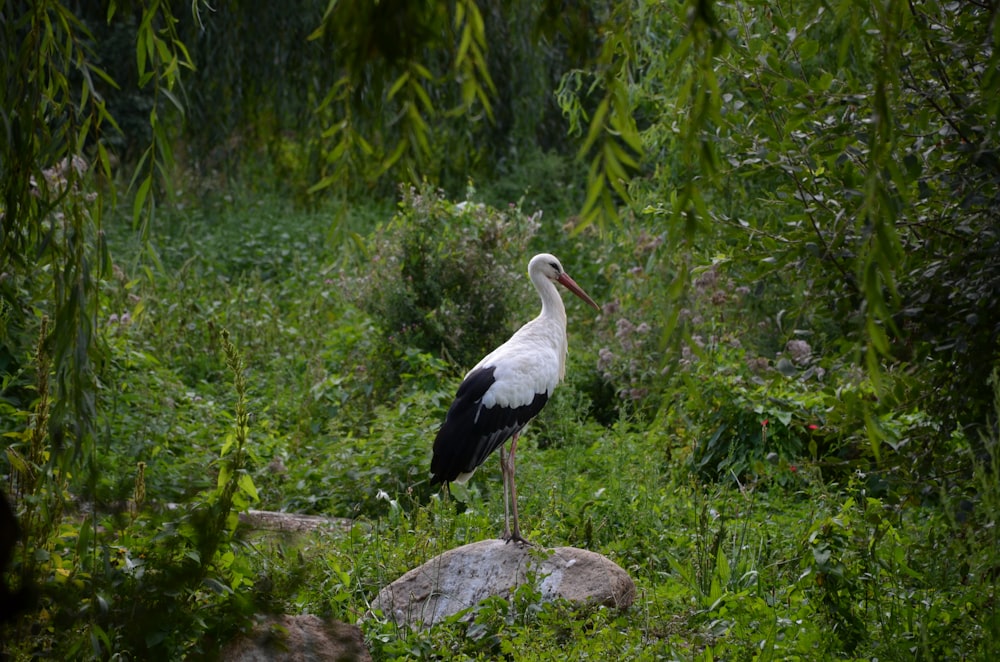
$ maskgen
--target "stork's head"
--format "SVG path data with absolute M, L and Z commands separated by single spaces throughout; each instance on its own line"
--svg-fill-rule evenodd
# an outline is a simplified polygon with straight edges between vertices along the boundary
M 592 299 L 564 270 L 559 260 L 551 254 L 543 253 L 533 257 L 529 263 L 528 270 L 529 275 L 534 281 L 540 275 L 547 279 L 558 283 L 564 286 L 599 312 L 600 308 Z

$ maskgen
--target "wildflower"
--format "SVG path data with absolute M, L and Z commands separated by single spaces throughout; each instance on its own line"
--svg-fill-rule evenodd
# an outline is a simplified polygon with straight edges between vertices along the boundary
M 62 170 L 67 173 L 70 166 L 78 175 L 82 175 L 87 170 L 89 166 L 86 160 L 82 157 L 74 154 L 68 164 L 65 158 L 61 163 Z
M 616 325 L 617 329 L 614 335 L 620 340 L 623 350 L 629 351 L 633 348 L 633 344 L 630 338 L 636 327 L 631 321 L 625 318 L 618 318 Z
M 647 389 L 643 388 L 633 388 L 629 390 L 629 397 L 634 401 L 638 401 L 642 400 L 646 397 L 647 393 Z
M 819 426 L 815 424 L 811 424 L 807 426 L 809 430 L 818 430 L 819 428 Z
M 764 427 L 766 428 L 769 422 L 769 419 L 764 419 L 761 423 L 762 427 Z
M 810 346 L 805 340 L 794 339 L 788 341 L 785 348 L 792 361 L 800 365 L 808 361 L 811 356 L 812 351 Z
M 695 288 L 700 290 L 712 288 L 716 284 L 718 275 L 714 265 L 713 266 L 698 276 L 694 281 Z
M 630 335 L 635 328 L 635 325 L 629 320 L 625 318 L 619 318 L 616 323 L 617 330 L 615 335 L 620 338 Z
M 614 360 L 615 356 L 608 347 L 604 347 L 599 350 L 597 366 L 598 370 L 601 371 L 606 379 L 611 379 L 610 370 Z

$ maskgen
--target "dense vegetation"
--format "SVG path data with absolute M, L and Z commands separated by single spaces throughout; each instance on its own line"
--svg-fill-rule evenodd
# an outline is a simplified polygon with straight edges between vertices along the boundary
M 5 42 L 0 220 L 0 472 L 22 528 L 6 583 L 32 589 L 33 600 L 16 621 L 0 625 L 1 651 L 15 659 L 211 657 L 258 612 L 313 613 L 355 622 L 381 586 L 442 550 L 498 534 L 502 508 L 494 463 L 451 498 L 427 485 L 430 444 L 464 369 L 536 311 L 524 269 L 534 251 L 552 251 L 604 308 L 599 316 L 568 300 L 571 354 L 567 380 L 526 435 L 519 469 L 522 527 L 539 546 L 575 545 L 606 554 L 633 574 L 640 597 L 627 612 L 544 604 L 532 586 L 484 605 L 474 620 L 411 633 L 368 613 L 362 628 L 375 658 L 821 659 L 990 659 L 1000 644 L 996 583 L 999 564 L 1000 264 L 995 218 L 1000 207 L 998 6 L 986 3 L 458 2 L 319 2 L 294 15 L 274 2 L 259 11 L 185 3 L 0 3 Z M 354 527 L 291 539 L 263 537 L 240 530 L 236 514 L 251 507 L 353 518 Z

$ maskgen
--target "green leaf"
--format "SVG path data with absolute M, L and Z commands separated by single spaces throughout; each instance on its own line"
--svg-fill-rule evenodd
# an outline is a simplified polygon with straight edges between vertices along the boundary
M 798 57 L 802 60 L 809 60 L 815 56 L 819 51 L 819 42 L 811 39 L 805 39 L 800 37 L 794 42 L 798 47 Z
M 423 106 L 426 112 L 430 113 L 434 113 L 434 107 L 430 97 L 422 85 L 414 81 L 412 85 L 412 89 L 414 93 Z
M 781 357 L 776 364 L 776 368 L 783 376 L 791 378 L 795 376 L 798 372 L 792 361 L 785 357 Z
M 255 502 L 259 501 L 259 496 L 256 488 L 250 475 L 246 473 L 242 473 L 239 478 L 238 483 L 239 489 L 245 494 L 250 497 L 251 500 Z
M 147 175 L 141 182 L 135 196 L 133 203 L 133 222 L 138 224 L 142 216 L 142 211 L 152 186 L 152 177 Z
M 8 446 L 6 450 L 6 454 L 8 461 L 13 469 L 17 472 L 26 475 L 29 473 L 29 468 L 27 463 L 21 455 L 12 447 Z M 10 436 L 16 433 L 5 433 L 5 436 Z
M 79 534 L 76 547 L 76 554 L 81 558 L 87 557 L 91 552 L 90 547 L 93 537 L 93 531 L 94 525 L 92 516 L 88 515 L 81 524 L 79 530 Z
M 608 97 L 604 97 L 600 102 L 591 119 L 587 135 L 579 151 L 581 157 L 588 153 L 591 148 L 596 142 L 598 137 L 605 128 L 605 122 L 610 109 L 610 101 Z
M 182 118 L 185 114 L 185 108 L 181 102 L 170 90 L 166 89 L 161 89 L 160 91 L 174 106 Z
M 138 76 L 140 81 L 139 88 L 144 87 L 144 83 L 141 82 L 147 77 L 146 64 L 147 51 L 144 37 L 144 33 L 149 27 L 144 23 L 141 27 L 136 39 L 136 60 Z
M 410 80 L 410 71 L 404 71 L 394 82 L 386 94 L 386 98 L 391 100 Z
M 217 488 L 220 490 L 224 489 L 232 474 L 228 463 L 223 463 L 220 465 L 217 483 Z

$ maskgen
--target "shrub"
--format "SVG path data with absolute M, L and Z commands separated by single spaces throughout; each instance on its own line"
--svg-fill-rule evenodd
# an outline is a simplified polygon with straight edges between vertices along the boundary
M 527 243 L 537 229 L 540 212 L 526 217 L 515 204 L 505 211 L 467 201 L 456 205 L 446 200 L 441 192 L 427 188 L 403 188 L 399 209 L 393 219 L 376 234 L 363 277 L 344 277 L 343 290 L 377 322 L 380 340 L 377 389 L 384 393 L 399 385 L 410 348 L 448 358 L 460 366 L 470 367 L 485 353 L 505 340 L 512 330 L 511 313 L 529 290 L 524 285 Z

